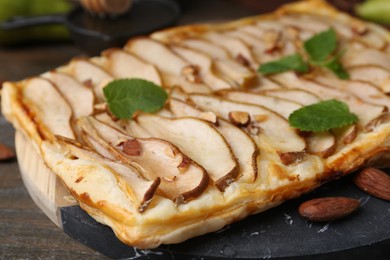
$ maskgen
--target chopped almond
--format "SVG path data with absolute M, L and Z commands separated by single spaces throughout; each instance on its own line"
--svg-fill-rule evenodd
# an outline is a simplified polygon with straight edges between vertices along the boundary
M 186 65 L 182 70 L 182 74 L 186 79 L 188 81 L 192 83 L 202 83 L 202 80 L 200 76 L 200 70 L 199 66 L 193 65 Z
M 229 112 L 228 116 L 230 120 L 234 125 L 239 126 L 248 126 L 248 125 L 250 122 L 250 116 L 247 112 L 237 111 L 233 111 Z
M 199 118 L 210 122 L 214 124 L 217 124 L 218 123 L 218 119 L 216 115 L 215 114 L 215 113 L 209 111 L 207 112 L 202 112 L 199 114 Z

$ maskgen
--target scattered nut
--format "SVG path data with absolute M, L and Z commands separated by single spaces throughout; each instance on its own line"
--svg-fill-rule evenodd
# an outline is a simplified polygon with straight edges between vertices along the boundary
M 258 136 L 256 135 L 260 134 L 261 130 L 261 127 L 258 126 L 253 124 L 249 124 L 247 128 L 248 133 L 253 136 Z
M 91 79 L 88 79 L 84 81 L 83 84 L 84 85 L 89 88 L 93 89 L 94 85 L 93 87 L 93 83 Z
M 230 112 L 229 112 L 228 116 L 230 120 L 234 125 L 239 126 L 248 126 L 250 122 L 250 116 L 247 112 L 237 111 L 232 111 Z
M 135 139 L 131 139 L 133 140 L 129 140 L 125 142 L 124 141 L 123 148 L 123 152 L 128 155 L 133 156 L 137 156 L 141 155 L 142 150 L 141 148 L 141 144 Z
M 354 178 L 354 182 L 359 188 L 373 196 L 389 201 L 390 201 L 390 176 L 384 172 L 378 169 L 370 167 L 371 168 L 366 168 L 357 173 Z
M 242 65 L 246 67 L 250 67 L 250 63 L 247 58 L 245 58 L 241 53 L 236 56 L 236 61 Z
M 99 113 L 106 112 L 108 110 L 108 106 L 106 102 L 101 102 L 103 103 L 94 104 L 93 109 L 94 107 L 94 113 Z
M 281 32 L 274 30 L 269 30 L 265 32 L 263 39 L 265 46 L 265 52 L 267 53 L 271 53 L 281 48 Z
M 354 21 L 351 28 L 352 30 L 352 32 L 356 34 L 361 36 L 367 34 L 369 30 L 369 28 L 363 23 L 355 21 L 355 23 Z
M 343 197 L 324 197 L 310 200 L 305 202 L 299 206 L 299 214 L 304 217 L 311 221 L 316 222 L 324 222 L 336 220 L 346 216 L 350 214 L 359 208 L 360 204 L 359 200 Z
M 0 161 L 4 161 L 9 160 L 15 158 L 15 154 L 11 149 L 4 145 L 0 144 Z
M 210 122 L 214 124 L 217 124 L 218 123 L 218 119 L 215 113 L 208 111 L 210 112 L 203 112 L 199 114 L 199 118 Z
M 182 69 L 182 74 L 186 79 L 188 82 L 195 83 L 202 83 L 202 80 L 200 76 L 200 70 L 199 66 L 193 65 L 188 65 Z

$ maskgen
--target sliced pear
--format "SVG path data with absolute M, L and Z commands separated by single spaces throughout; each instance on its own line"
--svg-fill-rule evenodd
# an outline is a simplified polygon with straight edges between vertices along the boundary
M 300 109 L 302 106 L 301 104 L 294 102 L 281 98 L 268 96 L 257 93 L 256 94 L 252 93 L 236 91 L 226 91 L 218 93 L 225 98 L 234 101 L 248 103 L 263 106 L 279 114 L 288 120 L 289 115 L 296 110 Z
M 250 92 L 255 93 L 260 93 L 264 91 L 270 90 L 274 90 L 278 89 L 280 90 L 287 89 L 282 86 L 272 81 L 265 77 L 259 77 L 258 80 L 258 84 L 250 89 Z
M 196 65 L 200 67 L 200 74 L 205 84 L 207 84 L 210 88 L 214 90 L 225 89 L 231 88 L 231 85 L 226 81 L 214 74 L 212 61 L 210 57 L 200 52 L 187 48 L 176 46 L 171 46 L 172 50 L 185 59 L 189 62 Z
M 105 99 L 103 92 L 103 88 L 111 81 L 114 79 L 110 74 L 95 64 L 85 59 L 73 59 L 67 66 L 60 70 L 60 72 L 64 72 L 76 78 L 79 82 L 84 83 L 87 85 L 91 85 L 95 94 L 99 101 L 104 101 Z
M 131 40 L 125 45 L 124 49 L 129 52 L 132 53 L 146 62 L 155 65 L 159 71 L 169 74 L 174 75 L 181 75 L 182 71 L 186 66 L 190 65 L 190 63 L 181 58 L 170 50 L 167 46 L 161 43 L 146 37 L 144 38 L 138 38 Z
M 382 105 L 390 108 L 390 98 L 386 95 L 377 87 L 367 82 L 362 82 L 350 80 L 341 80 L 335 77 L 316 76 L 314 81 L 316 81 L 330 87 L 336 88 L 350 93 L 355 95 L 362 100 L 373 104 Z
M 185 75 L 183 75 L 184 69 L 192 65 L 176 54 L 165 45 L 149 38 L 138 38 L 130 41 L 124 46 L 125 50 L 135 55 L 144 61 L 154 65 L 160 72 L 163 84 L 166 87 L 181 86 L 186 92 L 193 93 L 207 93 L 211 91 L 207 86 L 198 82 L 192 82 L 186 79 Z
M 40 134 L 43 134 L 45 138 L 52 139 L 53 135 L 60 135 L 74 140 L 75 136 L 70 123 L 70 119 L 72 118 L 72 111 L 70 106 L 65 99 L 51 82 L 46 79 L 39 77 L 35 77 L 25 81 L 25 83 L 22 89 L 22 93 L 25 100 L 24 101 L 31 115 L 39 128 Z
M 325 86 L 312 81 L 303 79 L 298 77 L 295 73 L 289 72 L 285 72 L 272 76 L 273 79 L 287 87 L 303 89 L 309 91 L 318 95 L 323 99 L 338 99 L 343 101 L 347 103 L 350 110 L 358 116 L 359 120 L 358 124 L 363 128 L 373 120 L 382 114 L 387 108 L 383 106 L 375 105 L 364 102 L 352 94 L 347 92 Z
M 187 39 L 181 42 L 180 41 L 180 45 L 193 49 L 206 54 L 213 58 L 214 59 L 216 58 L 224 60 L 226 59 L 230 59 L 231 57 L 228 51 L 224 48 L 216 45 L 204 39 L 198 39 L 194 38 L 192 39 Z
M 264 45 L 265 47 L 265 51 L 269 53 L 276 51 L 282 48 L 283 46 L 283 37 L 282 28 L 270 28 L 266 29 L 263 27 L 256 25 L 247 25 L 242 27 L 238 30 L 241 30 L 260 39 Z
M 230 31 L 227 31 L 223 33 L 227 35 L 239 39 L 249 46 L 251 49 L 251 51 L 255 61 L 257 61 L 257 66 L 261 63 L 268 62 L 276 59 L 281 57 L 280 53 L 271 52 L 269 51 L 269 47 L 266 42 L 263 42 L 263 40 L 257 37 L 253 36 L 253 35 L 241 30 L 234 30 Z
M 244 42 L 234 37 L 229 36 L 225 34 L 216 32 L 210 32 L 201 36 L 205 38 L 209 41 L 224 48 L 230 53 L 231 57 L 233 57 L 237 60 L 240 56 L 246 60 L 249 64 L 248 65 L 254 69 L 258 69 L 256 65 L 257 63 L 254 59 L 250 49 L 249 48 Z
M 203 39 L 189 39 L 182 42 L 181 41 L 181 45 L 206 54 L 212 58 L 214 62 L 215 68 L 220 73 L 224 76 L 228 78 L 235 83 L 235 85 L 243 87 L 252 86 L 256 82 L 257 78 L 256 73 L 232 59 L 228 51 L 222 47 Z
M 239 111 L 248 113 L 251 117 L 251 123 L 246 129 L 257 145 L 260 148 L 266 143 L 270 144 L 281 155 L 302 153 L 306 147 L 305 141 L 294 129 L 290 127 L 287 121 L 280 115 L 262 106 L 245 103 L 236 102 L 225 99 L 209 96 L 195 94 L 190 96 L 192 101 L 203 110 L 214 112 L 216 115 L 228 120 L 230 111 Z
M 111 73 L 114 77 L 119 78 L 139 78 L 147 80 L 152 82 L 157 85 L 162 86 L 162 81 L 158 71 L 155 66 L 144 62 L 139 59 L 133 55 L 124 51 L 120 49 L 110 49 L 103 52 L 102 55 L 107 58 L 107 62 L 104 65 L 105 69 Z
M 176 75 L 164 73 L 162 75 L 163 81 L 163 85 L 166 87 L 171 88 L 178 87 L 182 88 L 185 92 L 190 93 L 210 93 L 211 89 L 207 86 L 205 84 L 190 82 L 183 77 Z
M 200 195 L 208 187 L 208 175 L 204 169 L 192 161 L 175 146 L 163 140 L 152 138 L 146 139 L 138 138 L 136 139 L 121 132 L 91 117 L 86 118 L 82 118 L 79 122 L 83 130 L 90 136 L 101 144 L 108 150 L 118 159 L 141 170 L 139 171 L 148 179 L 161 178 L 160 191 L 167 197 L 179 204 L 184 203 Z
M 92 90 L 84 85 L 77 81 L 73 78 L 66 74 L 54 71 L 50 71 L 42 75 L 42 77 L 46 78 L 53 82 L 58 89 L 61 93 L 66 99 L 70 105 L 72 109 L 74 118 L 78 118 L 84 116 L 92 115 L 94 108 L 94 95 Z
M 361 66 L 357 66 L 349 68 L 348 71 L 351 79 L 354 80 L 369 82 L 379 87 L 383 92 L 388 93 L 390 92 L 390 71 L 385 69 L 384 68 L 373 65 L 363 65 Z
M 326 158 L 330 156 L 335 153 L 337 145 L 335 136 L 329 131 L 324 131 L 322 132 L 311 133 L 306 137 L 307 143 L 307 152 L 311 154 L 315 154 L 321 156 L 321 157 Z
M 165 140 L 172 143 L 192 159 L 205 168 L 218 189 L 223 191 L 237 178 L 239 171 L 239 167 L 237 160 L 234 156 L 232 151 L 223 136 L 208 123 L 196 118 L 182 118 L 172 119 L 146 114 L 141 114 L 136 119 L 137 124 L 149 132 L 151 136 Z
M 268 96 L 281 98 L 307 106 L 312 104 L 317 103 L 322 100 L 318 97 L 318 96 L 312 93 L 302 89 L 292 89 L 283 88 L 281 89 L 273 89 L 261 91 L 258 93 L 263 94 Z
M 234 154 L 238 161 L 240 168 L 240 181 L 247 182 L 251 182 L 255 181 L 257 174 L 257 158 L 259 151 L 255 143 L 244 131 L 225 120 L 219 119 L 215 127 L 223 136 L 230 146 Z M 196 117 L 202 119 L 205 112 L 202 111 L 182 101 L 175 99 L 171 99 L 169 103 L 170 108 L 174 115 L 178 117 L 189 117 L 187 116 Z
M 342 63 L 344 67 L 348 68 L 357 66 L 368 65 L 372 65 L 381 67 L 387 70 L 390 70 L 390 57 L 382 52 L 376 49 L 370 48 L 348 48 L 344 55 L 342 57 Z
M 291 14 L 289 15 L 285 15 L 279 16 L 278 21 L 279 19 L 280 23 L 286 26 L 297 28 L 304 31 L 310 31 L 314 33 L 319 33 L 326 30 L 330 28 L 330 24 L 325 23 L 311 16 L 310 17 L 301 15 L 295 15 Z
M 247 88 L 252 87 L 256 85 L 258 81 L 258 75 L 253 71 L 235 61 L 230 59 L 222 60 L 216 59 L 218 60 L 214 60 L 214 64 L 216 69 L 217 70 L 223 75 L 230 78 L 232 80 L 240 87 Z
M 286 100 L 286 99 L 256 94 L 234 91 L 226 91 L 222 94 L 227 99 L 240 102 L 244 102 L 257 105 L 261 105 L 281 115 L 286 119 L 288 119 L 289 115 L 296 110 L 300 109 L 302 105 L 298 103 Z M 307 143 L 307 152 L 311 154 L 316 154 L 325 157 L 329 157 L 335 151 L 336 143 L 335 138 L 331 132 L 324 131 L 326 132 L 312 133 L 306 137 Z
M 57 138 L 58 144 L 65 145 L 68 149 L 66 156 L 67 157 L 74 161 L 78 161 L 82 164 L 84 160 L 93 162 L 104 166 L 112 170 L 113 174 L 121 180 L 119 184 L 124 191 L 131 196 L 134 203 L 139 212 L 144 212 L 152 200 L 161 181 L 159 177 L 153 180 L 148 180 L 144 178 L 138 173 L 136 169 L 128 165 L 105 158 L 90 150 L 85 149 L 71 141 L 63 138 Z M 79 178 L 78 180 L 83 181 Z

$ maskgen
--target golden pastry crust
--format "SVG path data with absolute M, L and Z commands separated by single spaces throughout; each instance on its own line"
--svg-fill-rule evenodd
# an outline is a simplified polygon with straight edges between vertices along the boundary
M 264 134 L 254 126 L 237 130 L 234 137 L 227 135 L 236 127 L 228 121 L 223 121 L 224 114 L 216 109 L 211 115 L 218 116 L 219 124 L 207 120 L 199 109 L 206 111 L 200 104 L 203 96 L 195 93 L 207 93 L 214 98 L 213 86 L 226 84 L 250 93 L 260 93 L 264 89 L 291 88 L 285 84 L 290 80 L 323 86 L 310 78 L 287 74 L 288 78 L 270 78 L 268 83 L 251 86 L 255 80 L 264 80 L 250 68 L 264 62 L 255 53 L 255 48 L 249 44 L 250 39 L 258 37 L 250 34 L 249 30 L 256 30 L 258 23 L 269 22 L 263 41 L 258 39 L 260 44 L 270 40 L 271 44 L 264 53 L 277 56 L 273 51 L 277 44 L 279 27 L 310 35 L 319 28 L 298 28 L 302 19 L 314 19 L 320 28 L 330 20 L 352 30 L 339 33 L 346 44 L 381 52 L 386 58 L 379 66 L 386 71 L 390 71 L 390 67 L 385 67 L 390 51 L 388 47 L 390 34 L 380 27 L 357 20 L 339 12 L 320 0 L 312 0 L 286 5 L 272 14 L 247 18 L 225 24 L 184 26 L 153 33 L 149 38 L 132 38 L 123 50 L 110 50 L 102 56 L 84 60 L 77 59 L 49 74 L 14 83 L 6 82 L 2 92 L 2 110 L 7 119 L 30 138 L 47 165 L 63 182 L 80 204 L 82 208 L 98 221 L 111 227 L 119 239 L 129 245 L 141 248 L 153 248 L 162 244 L 179 243 L 190 238 L 218 230 L 226 225 L 265 210 L 314 189 L 323 183 L 347 174 L 389 150 L 390 126 L 385 105 L 375 105 L 356 96 L 342 97 L 352 104 L 360 103 L 380 114 L 372 119 L 362 112 L 361 117 L 368 122 L 350 130 L 328 134 L 327 138 L 335 136 L 335 143 L 327 151 L 326 156 L 307 152 L 300 148 L 295 150 L 290 147 L 305 147 L 309 141 L 308 137 L 302 137 L 290 129 L 292 138 L 297 138 L 296 143 L 286 148 L 285 144 L 276 144 L 273 134 Z M 147 79 L 162 82 L 163 87 L 170 89 L 171 98 L 183 98 L 189 105 L 186 116 L 178 116 L 173 109 L 160 112 L 161 114 L 179 118 L 177 124 L 186 120 L 225 141 L 218 144 L 234 157 L 231 162 L 233 169 L 243 169 L 240 158 L 249 158 L 255 177 L 239 179 L 247 173 L 239 172 L 237 179 L 219 186 L 211 173 L 214 168 L 194 159 L 184 145 L 159 132 L 153 132 L 150 128 L 144 133 L 137 128 L 137 124 L 147 127 L 151 123 L 172 124 L 158 115 L 140 115 L 135 122 L 115 121 L 98 109 L 105 111 L 101 91 L 105 84 L 115 78 L 125 77 L 119 67 L 113 66 L 120 62 L 144 68 L 140 71 Z M 99 131 L 99 124 L 87 124 L 74 116 L 74 104 L 81 100 L 94 106 L 94 114 L 87 112 L 82 116 L 92 117 L 112 128 L 116 140 L 156 137 L 167 141 L 153 145 L 169 151 L 169 141 L 175 146 L 176 155 L 183 153 L 182 158 L 192 158 L 183 164 L 202 167 L 209 172 L 209 182 L 201 182 L 205 187 L 189 201 L 173 201 L 162 187 L 182 176 L 156 176 L 145 173 L 146 166 L 131 160 Z M 213 38 L 204 38 L 211 33 L 226 33 L 233 44 L 252 51 L 253 57 L 233 56 L 227 48 L 212 43 Z M 261 107 L 248 107 L 248 103 L 236 102 L 233 106 L 246 108 L 250 111 L 264 111 L 252 114 L 252 120 L 264 120 L 271 116 L 282 128 L 286 123 L 282 115 Z M 185 59 L 186 55 L 195 55 L 193 51 L 200 52 L 203 63 L 199 82 L 176 68 L 187 69 L 191 76 L 198 68 Z M 65 81 L 78 87 L 90 87 L 92 94 L 86 98 L 76 93 L 69 99 L 60 86 Z M 47 110 L 43 109 L 39 95 L 31 94 L 44 84 L 46 95 L 52 99 Z M 226 140 L 234 141 L 236 137 L 253 144 L 253 150 L 243 151 Z M 218 47 L 222 51 L 217 59 L 199 51 L 198 46 Z M 148 56 L 147 50 L 166 54 L 165 64 L 170 66 L 161 66 L 156 56 Z M 226 72 L 229 68 L 223 67 L 225 62 L 240 69 L 238 76 Z M 378 86 L 374 87 L 383 95 L 377 100 L 385 104 L 390 100 Z M 299 40 L 295 42 L 289 38 L 291 45 L 285 44 L 285 48 L 299 48 Z M 181 84 L 184 93 L 174 92 L 173 86 Z M 240 36 L 237 32 L 245 27 L 248 31 Z M 144 53 L 137 53 L 141 47 L 146 48 Z M 382 45 L 371 39 L 381 39 Z M 56 118 L 50 111 L 58 111 Z M 134 184 L 141 185 L 143 193 Z M 68 125 L 69 130 L 65 131 L 63 125 Z M 241 81 L 243 76 L 251 80 Z M 206 66 L 211 59 L 212 67 Z M 219 74 L 213 72 L 220 69 Z

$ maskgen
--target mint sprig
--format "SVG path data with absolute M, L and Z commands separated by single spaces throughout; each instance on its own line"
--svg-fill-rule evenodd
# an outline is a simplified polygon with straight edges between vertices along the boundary
M 280 73 L 287 71 L 307 72 L 309 70 L 309 66 L 316 66 L 326 68 L 332 71 L 335 75 L 341 79 L 348 79 L 349 75 L 340 62 L 341 56 L 345 53 L 342 51 L 334 54 L 337 49 L 337 35 L 334 29 L 330 27 L 330 29 L 319 33 L 304 42 L 304 49 L 308 56 L 308 60 L 304 60 L 302 56 L 298 53 L 284 57 L 278 60 L 266 63 L 259 66 L 258 71 L 265 75 Z
M 103 92 L 111 112 L 120 119 L 130 119 L 136 111 L 155 112 L 162 108 L 169 95 L 160 87 L 152 82 L 146 80 L 133 78 L 134 79 L 121 79 L 110 82 L 107 86 L 103 88 Z
M 278 61 L 270 62 L 264 64 L 259 68 L 259 72 L 263 73 L 264 74 L 270 74 L 283 72 L 292 70 L 300 72 L 307 72 L 309 68 L 305 61 L 302 58 L 299 54 L 294 54 L 282 58 Z
M 315 62 L 322 63 L 336 50 L 337 46 L 337 36 L 335 31 L 331 27 L 331 29 L 319 33 L 315 35 L 306 41 L 304 43 L 304 48 L 308 55 L 309 55 L 310 61 Z
M 303 107 L 295 111 L 289 116 L 288 120 L 291 126 L 299 129 L 303 131 L 310 131 L 315 132 L 326 131 L 331 129 L 338 128 L 345 126 L 350 125 L 358 121 L 358 117 L 354 114 L 349 111 L 348 105 L 341 101 L 333 99 L 324 101 L 311 105 Z

